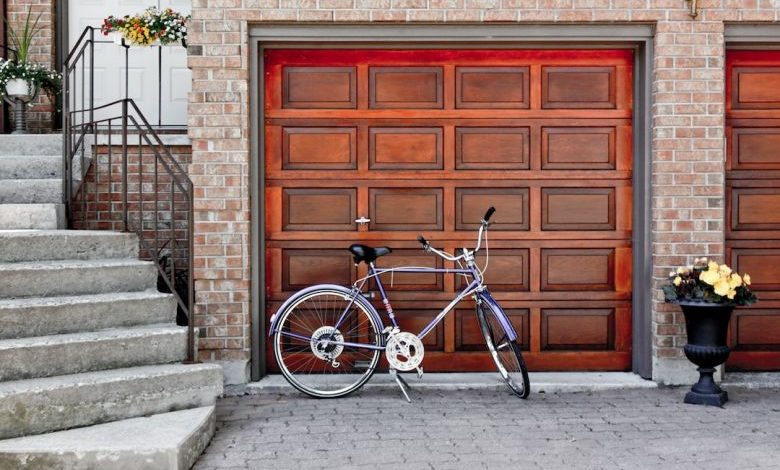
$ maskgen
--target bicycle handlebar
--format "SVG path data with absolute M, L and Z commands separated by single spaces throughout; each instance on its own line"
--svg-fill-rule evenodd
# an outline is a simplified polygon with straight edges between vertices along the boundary
M 489 220 L 495 211 L 496 210 L 495 207 L 491 206 L 492 207 L 489 207 L 484 216 L 482 221 L 485 223 L 489 222 Z
M 447 253 L 437 249 L 430 245 L 423 235 L 418 235 L 417 239 L 425 251 L 430 251 L 447 260 L 452 261 L 457 261 L 465 257 L 465 253 L 459 256 L 453 256 Z M 489 220 L 496 210 L 492 205 L 486 212 L 481 222 L 478 235 L 477 245 L 474 251 L 475 254 L 480 250 L 483 233 L 489 224 Z

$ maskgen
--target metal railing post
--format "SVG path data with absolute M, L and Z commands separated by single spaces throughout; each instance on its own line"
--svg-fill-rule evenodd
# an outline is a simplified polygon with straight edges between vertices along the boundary
M 122 103 L 122 186 L 123 222 L 123 231 L 129 231 L 128 216 L 128 143 L 128 102 L 126 98 Z

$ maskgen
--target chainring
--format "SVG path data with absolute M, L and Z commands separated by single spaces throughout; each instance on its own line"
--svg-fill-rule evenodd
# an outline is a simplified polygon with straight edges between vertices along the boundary
M 410 371 L 419 367 L 424 357 L 424 347 L 421 339 L 412 333 L 406 332 L 399 332 L 390 336 L 387 341 L 385 352 L 388 362 L 391 368 L 401 371 Z

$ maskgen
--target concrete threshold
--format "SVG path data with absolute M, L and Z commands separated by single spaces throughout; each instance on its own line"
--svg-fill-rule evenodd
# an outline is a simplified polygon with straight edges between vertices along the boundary
M 635 374 L 626 372 L 578 372 L 574 373 L 552 372 L 529 373 L 532 393 L 562 393 L 585 392 L 620 389 L 655 388 L 659 385 L 652 381 L 646 380 Z M 420 381 L 413 372 L 403 375 L 413 389 L 449 391 L 470 389 L 493 390 L 503 389 L 505 385 L 497 373 L 426 373 Z M 241 385 L 228 386 L 225 390 L 225 395 L 260 394 L 299 394 L 280 374 L 266 376 L 259 381 Z M 398 385 L 388 373 L 377 372 L 363 388 L 368 390 L 387 389 L 397 389 Z
M 727 372 L 721 384 L 724 387 L 752 389 L 776 388 L 780 389 L 780 372 L 747 372 L 743 373 Z

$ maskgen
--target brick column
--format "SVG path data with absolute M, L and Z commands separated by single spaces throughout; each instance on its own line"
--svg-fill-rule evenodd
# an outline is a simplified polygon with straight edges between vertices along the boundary
M 704 256 L 722 261 L 724 254 L 725 199 L 724 106 L 724 75 L 725 53 L 722 21 L 683 21 L 658 22 L 655 42 L 653 123 L 652 220 L 655 300 L 653 322 L 653 380 L 671 384 L 688 383 L 697 375 L 680 348 L 686 343 L 684 319 L 678 307 L 665 304 L 659 286 L 676 266 L 692 264 L 694 258 Z
M 236 11 L 228 7 L 240 5 L 240 0 L 219 0 L 219 9 L 213 0 L 193 0 L 193 20 L 189 29 L 189 66 L 193 71 L 192 91 L 189 97 L 189 134 L 194 148 L 189 173 L 194 185 L 195 237 L 195 283 L 196 295 L 195 320 L 199 335 L 199 360 L 221 362 L 227 383 L 243 383 L 249 380 L 248 367 L 250 344 L 250 310 L 249 297 L 251 261 L 249 250 L 249 139 L 248 51 L 245 24 L 234 18 Z

